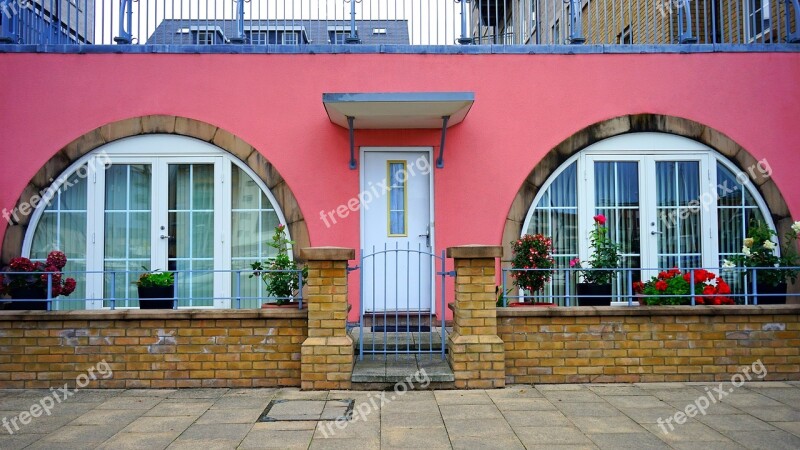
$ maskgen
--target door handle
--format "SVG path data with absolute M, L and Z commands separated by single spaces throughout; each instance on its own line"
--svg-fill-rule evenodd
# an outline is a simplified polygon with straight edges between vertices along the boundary
M 430 226 L 429 224 L 426 228 L 426 233 L 422 234 L 419 234 L 419 237 L 426 237 L 426 243 L 427 247 L 430 247 L 431 243 L 430 242 Z
M 171 239 L 174 237 L 167 235 L 163 235 L 163 234 L 159 237 L 162 239 Z
M 650 234 L 653 235 L 660 235 L 664 233 L 660 231 L 652 230 Z

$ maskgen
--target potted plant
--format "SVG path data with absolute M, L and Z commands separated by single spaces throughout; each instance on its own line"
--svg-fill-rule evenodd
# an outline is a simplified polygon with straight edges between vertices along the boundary
M 307 267 L 300 269 L 295 261 L 289 257 L 289 251 L 295 243 L 285 237 L 285 225 L 279 224 L 275 229 L 272 240 L 268 245 L 276 249 L 277 255 L 269 258 L 263 262 L 257 261 L 251 264 L 251 268 L 255 271 L 250 275 L 250 278 L 257 276 L 264 282 L 267 295 L 275 299 L 272 303 L 268 302 L 263 304 L 262 308 L 277 306 L 295 306 L 292 301 L 299 296 L 300 282 L 297 272 L 299 269 L 304 283 L 307 276 Z
M 593 250 L 590 260 L 586 262 L 588 268 L 584 267 L 580 260 L 576 258 L 570 261 L 570 267 L 576 267 L 580 269 L 577 273 L 584 281 L 576 284 L 576 290 L 579 306 L 610 306 L 612 293 L 612 283 L 615 273 L 614 269 L 621 268 L 621 258 L 619 254 L 619 245 L 613 242 L 608 235 L 608 230 L 606 226 L 606 218 L 602 213 L 593 217 L 594 223 L 590 235 L 590 245 Z M 611 269 L 609 270 L 596 270 L 598 269 Z
M 147 271 L 147 268 L 143 267 L 146 271 L 140 275 L 136 283 L 138 291 L 140 309 L 173 309 L 174 305 L 174 276 L 173 272 L 156 270 L 152 271 Z
M 751 268 L 762 268 L 761 270 L 749 271 L 745 272 L 747 287 L 751 286 L 749 279 L 755 271 L 757 294 L 771 294 L 766 296 L 757 296 L 757 304 L 786 304 L 787 280 L 796 281 L 799 272 L 795 267 L 798 263 L 796 240 L 800 231 L 800 221 L 792 223 L 791 229 L 785 236 L 784 245 L 781 249 L 781 256 L 777 256 L 775 252 L 778 247 L 774 239 L 777 235 L 776 231 L 768 227 L 766 223 L 755 220 L 747 230 L 747 237 L 743 240 L 742 254 L 723 262 L 723 267 L 728 268 L 736 267 Z
M 62 270 L 68 261 L 66 255 L 60 251 L 51 251 L 44 262 L 33 262 L 29 259 L 24 257 L 13 258 L 4 270 L 10 273 L 0 274 L 0 295 L 6 295 L 13 299 L 28 300 L 34 300 L 47 299 L 48 278 L 51 280 L 51 298 L 55 298 L 61 295 L 68 296 L 75 290 L 77 284 L 74 278 L 63 278 Z M 22 302 L 8 302 L 3 305 L 5 310 L 47 310 L 47 301 L 26 301 Z
M 691 305 L 691 294 L 693 288 L 695 295 L 695 303 L 699 305 L 732 305 L 736 303 L 728 296 L 731 292 L 729 285 L 720 277 L 711 272 L 701 269 L 688 270 L 683 274 L 677 267 L 667 271 L 663 271 L 646 282 L 633 282 L 633 291 L 639 296 L 640 304 L 649 305 Z
M 550 281 L 555 263 L 551 255 L 552 245 L 552 240 L 540 234 L 533 235 L 527 234 L 519 239 L 511 242 L 513 255 L 511 263 L 512 270 L 511 274 L 515 284 L 532 298 L 535 294 L 543 289 L 546 283 Z M 529 305 L 538 303 L 526 301 L 522 304 Z M 548 305 L 555 305 L 551 302 L 543 302 Z M 512 303 L 508 306 L 517 306 Z

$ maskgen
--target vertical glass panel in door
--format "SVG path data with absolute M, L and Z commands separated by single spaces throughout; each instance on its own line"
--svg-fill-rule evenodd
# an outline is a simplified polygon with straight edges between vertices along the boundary
M 277 250 L 270 245 L 275 228 L 279 225 L 279 218 L 272 204 L 256 182 L 246 173 L 234 164 L 232 168 L 231 185 L 231 224 L 232 256 L 231 267 L 233 271 L 231 282 L 231 292 L 234 297 L 232 307 L 236 307 L 236 298 L 240 299 L 242 309 L 257 308 L 267 299 L 262 278 L 248 276 L 252 273 L 251 264 L 257 261 L 265 261 L 277 254 Z
M 86 287 L 86 269 L 87 203 L 87 166 L 83 166 L 64 183 L 50 200 L 40 219 L 31 245 L 30 258 L 34 261 L 45 261 L 49 253 L 54 250 L 62 250 L 69 260 L 63 270 L 64 277 L 76 278 L 77 288 L 69 297 L 60 297 L 52 305 L 54 310 L 85 309 Z
M 166 266 L 158 267 L 150 267 L 151 263 L 152 166 L 148 164 L 113 164 L 105 172 L 104 285 L 104 299 L 115 298 L 115 307 L 138 307 L 138 295 L 135 283 L 139 275 L 145 270 L 165 270 Z M 104 301 L 104 307 L 111 307 L 109 299 Z
M 213 306 L 214 256 L 214 164 L 168 164 L 168 262 L 169 270 L 177 271 L 176 276 L 178 305 L 184 307 Z
M 700 267 L 702 263 L 701 234 L 701 210 L 697 203 L 700 197 L 700 161 L 656 161 L 657 237 L 657 261 L 659 269 L 677 267 L 682 269 Z
M 619 244 L 623 268 L 639 268 L 641 259 L 640 196 L 639 161 L 595 161 L 594 168 L 595 215 L 601 214 L 607 218 L 605 226 L 612 241 Z M 612 284 L 612 289 L 615 294 L 628 295 L 631 287 L 627 281 L 628 274 L 624 272 L 616 272 Z M 632 281 L 638 281 L 640 274 L 637 270 L 631 273 Z

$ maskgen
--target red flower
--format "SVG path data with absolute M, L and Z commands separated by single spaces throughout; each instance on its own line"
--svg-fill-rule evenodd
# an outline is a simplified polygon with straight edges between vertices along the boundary
M 655 285 L 656 289 L 660 291 L 664 291 L 666 290 L 668 286 L 666 282 L 662 280 L 658 280 Z
M 707 295 L 706 296 L 712 295 L 716 293 L 716 290 L 714 286 L 710 285 L 706 285 L 703 289 L 703 295 Z
M 9 264 L 10 271 L 19 272 L 34 272 L 35 266 L 28 258 L 20 257 L 16 257 L 11 260 Z
M 603 214 L 599 214 L 593 217 L 593 218 L 596 223 L 602 226 L 605 225 L 607 219 L 606 218 Z
M 643 283 L 640 281 L 635 281 L 637 282 L 633 282 L 633 289 L 635 293 L 637 293 L 641 294 L 643 291 L 644 287 L 644 283 Z
M 77 284 L 75 279 L 71 278 L 67 278 L 61 291 L 61 294 L 67 296 L 71 294 L 76 288 Z
M 55 250 L 51 252 L 47 257 L 46 262 L 47 266 L 53 266 L 60 270 L 64 268 L 67 262 L 67 257 L 63 252 Z
M 731 291 L 730 287 L 721 277 L 717 277 L 716 279 L 717 283 L 717 290 L 719 294 L 727 295 L 731 293 Z
M 700 297 L 701 298 L 696 298 L 696 304 L 701 305 L 705 304 L 704 298 Z

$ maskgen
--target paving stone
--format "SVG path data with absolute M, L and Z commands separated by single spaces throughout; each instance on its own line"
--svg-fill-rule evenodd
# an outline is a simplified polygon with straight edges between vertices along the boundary
M 332 439 L 353 439 L 358 438 L 379 440 L 383 425 L 379 421 L 377 417 L 372 420 L 360 420 L 344 422 L 340 421 L 322 421 L 318 423 L 314 434 L 315 438 Z
M 268 412 L 267 417 L 273 420 L 319 420 L 320 417 L 326 404 L 326 400 L 289 400 L 287 401 L 275 401 Z M 340 408 L 344 411 L 344 405 Z
M 702 391 L 689 387 L 681 389 L 668 389 L 648 390 L 642 389 L 642 391 L 647 393 L 652 396 L 654 396 L 663 401 L 678 401 L 693 402 L 699 397 L 707 395 L 706 391 Z
M 746 448 L 731 440 L 724 441 L 704 441 L 699 445 L 695 442 L 674 442 L 670 444 L 671 447 L 678 450 L 698 450 L 699 447 L 703 450 L 746 450 Z
M 304 430 L 315 430 L 320 422 L 316 421 L 285 421 L 281 422 L 258 422 L 253 425 L 252 430 L 266 430 L 281 431 Z
M 504 435 L 500 436 L 479 437 L 473 436 L 453 436 L 451 442 L 453 449 L 460 450 L 513 450 L 515 449 L 524 450 L 525 448 L 517 437 L 513 435 L 508 436 Z
M 662 426 L 654 424 L 644 424 L 642 426 L 661 439 L 671 445 L 674 442 L 693 442 L 716 441 L 727 441 L 726 437 L 702 423 L 696 422 L 687 422 L 683 424 L 674 424 L 674 429 L 670 429 L 668 423 Z M 665 434 L 664 430 L 668 431 Z
M 252 449 L 274 448 L 289 449 L 307 449 L 311 442 L 314 430 L 295 430 L 291 431 L 279 430 L 252 430 L 242 441 L 238 448 L 243 450 Z
M 0 448 L 7 450 L 15 450 L 22 449 L 32 444 L 38 440 L 46 436 L 45 434 L 21 434 L 17 433 L 10 435 L 3 432 L 0 432 Z
M 590 390 L 586 389 L 587 390 L 571 391 L 544 391 L 543 393 L 544 397 L 554 403 L 561 402 L 580 402 L 584 403 L 597 402 L 605 402 L 604 397 L 602 397 Z
M 534 386 L 538 390 L 542 392 L 547 391 L 579 391 L 588 389 L 586 386 L 578 384 L 538 384 Z
M 548 399 L 535 397 L 525 397 L 521 398 L 493 398 L 494 403 L 499 410 L 504 411 L 533 410 L 554 409 L 553 404 Z
M 639 433 L 647 431 L 638 424 L 629 418 L 624 416 L 613 416 L 611 417 L 573 417 L 569 419 L 582 431 L 587 434 L 606 433 Z
M 190 426 L 196 420 L 192 417 L 186 416 L 177 416 L 175 417 L 140 417 L 132 422 L 121 431 L 125 433 L 173 433 L 175 438 Z
M 63 427 L 41 439 L 38 443 L 49 443 L 56 448 L 62 443 L 99 443 L 108 439 L 118 432 L 124 425 L 105 424 L 103 425 L 85 425 L 81 426 L 69 425 Z
M 618 416 L 622 415 L 621 411 L 608 403 L 589 403 L 567 402 L 560 402 L 555 404 L 555 407 L 569 417 L 587 417 L 598 416 L 603 417 L 614 416 Z
M 381 431 L 381 449 L 402 448 L 450 449 L 451 447 L 447 433 L 444 427 L 431 427 L 427 428 L 394 428 Z
M 449 436 L 466 436 L 479 437 L 502 436 L 504 435 L 513 436 L 513 431 L 505 419 L 445 419 L 445 426 Z
M 800 437 L 782 430 L 775 430 L 773 431 L 725 431 L 724 434 L 739 443 L 750 449 L 793 450 L 800 448 Z
M 271 399 L 278 392 L 278 388 L 249 388 L 245 389 L 231 389 L 219 399 L 230 398 L 262 398 Z
M 657 423 L 660 418 L 663 421 L 670 417 L 673 417 L 678 410 L 670 406 L 662 408 L 622 408 L 620 411 L 636 422 L 641 424 L 648 423 Z M 695 421 L 691 418 L 687 418 L 688 422 Z
M 396 427 L 401 428 L 409 428 L 431 426 L 444 426 L 443 417 L 439 414 L 422 414 L 398 412 L 390 413 L 383 412 L 380 416 L 381 427 L 388 427 L 392 428 Z
M 175 401 L 165 400 L 152 409 L 143 414 L 146 416 L 161 417 L 188 416 L 199 417 L 209 409 L 214 404 L 207 400 L 187 402 L 183 401 Z
M 174 389 L 126 389 L 117 395 L 125 397 L 131 396 L 138 397 L 136 396 L 147 397 L 162 397 L 166 398 L 174 394 L 178 390 Z
M 705 412 L 706 415 L 723 415 L 742 414 L 742 410 L 727 404 L 717 402 L 709 405 Z M 687 406 L 695 403 L 693 399 L 692 401 L 686 400 L 674 400 L 665 402 L 668 406 L 672 406 L 677 411 L 684 411 Z
M 82 413 L 72 414 L 61 413 L 63 414 L 54 414 L 50 416 L 42 416 L 37 418 L 33 418 L 31 422 L 27 425 L 22 425 L 18 420 L 16 423 L 19 427 L 18 431 L 9 421 L 9 427 L 15 435 L 26 434 L 45 434 L 53 432 L 68 424 L 82 415 Z M 16 416 L 18 412 L 11 414 L 6 414 L 0 413 L 0 418 L 5 417 L 9 419 Z M 4 428 L 0 428 L 0 437 L 8 430 Z M 0 448 L 5 448 L 1 446 Z
M 775 407 L 784 406 L 784 404 L 768 397 L 749 391 L 736 391 L 727 396 L 722 398 L 721 402 L 729 404 L 737 408 L 752 406 L 763 407 Z
M 39 440 L 24 449 L 26 450 L 85 450 L 88 448 L 93 448 L 100 443 L 94 442 L 62 442 L 54 443 L 50 441 Z
M 652 383 L 634 383 L 634 387 L 635 386 L 641 389 L 650 390 L 666 390 L 668 389 L 673 390 L 678 390 L 686 387 L 688 384 L 681 382 L 654 382 Z
M 207 439 L 240 440 L 250 431 L 253 426 L 252 424 L 193 424 L 180 435 L 180 439 L 189 439 L 202 440 Z
M 190 389 L 179 389 L 169 395 L 168 398 L 173 399 L 213 399 L 218 398 L 228 393 L 231 390 L 227 388 L 194 388 Z
M 259 409 L 264 410 L 271 400 L 270 398 L 257 398 L 225 397 L 221 397 L 216 399 L 210 409 L 236 409 L 240 408 L 255 409 Z
M 601 396 L 614 395 L 651 395 L 653 394 L 634 385 L 618 385 L 610 384 L 608 385 L 590 385 L 589 389 L 597 394 Z
M 600 448 L 593 444 L 574 444 L 572 445 L 527 445 L 524 447 L 528 450 L 597 450 Z
M 275 393 L 274 399 L 289 399 L 312 400 L 327 400 L 328 393 L 324 391 L 301 391 L 296 388 L 284 388 Z
M 523 427 L 534 427 L 557 426 L 565 427 L 573 425 L 572 422 L 559 411 L 507 411 L 502 414 L 512 428 Z
M 378 438 L 373 439 L 353 438 L 331 439 L 319 438 L 315 437 L 311 443 L 309 450 L 350 450 L 362 448 L 369 449 L 375 449 L 380 447 L 380 439 Z
M 556 426 L 554 427 L 522 427 L 514 428 L 516 435 L 526 447 L 534 445 L 547 445 L 548 447 L 556 445 L 575 444 L 583 445 L 592 443 L 577 427 L 566 427 Z
M 652 449 L 670 449 L 671 447 L 650 433 L 637 432 L 635 433 L 611 433 L 589 434 L 586 436 L 590 439 L 601 449 L 607 449 L 611 450 L 622 449 L 635 449 L 639 450 Z
M 122 424 L 120 428 L 122 428 L 144 414 L 145 410 L 106 410 L 96 409 L 83 414 L 70 423 L 70 425 L 113 425 Z
M 123 432 L 117 434 L 97 447 L 98 450 L 107 450 L 128 449 L 132 450 L 147 449 L 165 449 L 175 440 L 176 434 L 172 432 L 127 433 Z
M 149 410 L 162 401 L 162 398 L 140 397 L 118 397 L 110 398 L 96 407 L 97 409 L 120 410 Z
M 439 414 L 439 406 L 436 401 L 431 400 L 411 401 L 401 401 L 392 401 L 383 405 L 381 409 L 381 413 L 394 413 L 398 412 L 403 413 L 430 414 Z
M 800 389 L 791 387 L 789 388 L 766 388 L 750 389 L 751 392 L 759 394 L 790 406 L 796 406 L 800 405 Z
M 669 405 L 654 396 L 607 396 L 602 398 L 604 399 L 617 408 L 629 407 L 627 408 L 655 408 L 666 407 Z
M 452 419 L 473 419 L 477 420 L 482 419 L 502 419 L 503 416 L 496 406 L 492 404 L 490 405 L 441 405 L 440 408 L 441 414 L 445 421 Z
M 527 385 L 511 385 L 501 389 L 495 389 L 486 391 L 488 396 L 495 400 L 508 398 L 512 399 L 529 398 L 543 398 L 542 393 L 531 386 Z
M 718 431 L 746 431 L 753 430 L 762 431 L 775 430 L 775 428 L 760 419 L 747 415 L 708 415 L 704 416 L 697 416 L 696 420 L 705 424 Z
M 493 404 L 492 399 L 487 395 L 485 391 L 465 391 L 454 390 L 450 391 L 435 391 L 436 402 L 437 401 L 439 405 L 470 405 Z
M 770 424 L 776 427 L 799 436 L 800 436 L 800 420 L 795 422 L 770 422 Z
M 239 440 L 213 439 L 183 439 L 179 438 L 172 442 L 167 448 L 169 450 L 195 450 L 199 449 L 206 450 L 232 450 L 237 448 L 241 441 Z

